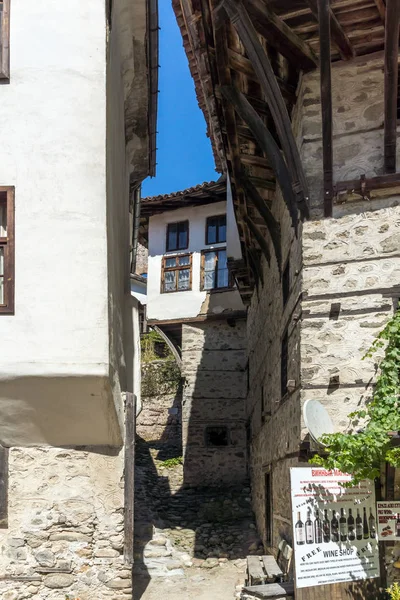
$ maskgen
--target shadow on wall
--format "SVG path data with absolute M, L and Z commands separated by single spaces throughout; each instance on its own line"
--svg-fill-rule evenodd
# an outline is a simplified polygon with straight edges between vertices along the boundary
M 247 386 L 245 335 L 245 321 L 222 320 L 193 325 L 184 324 L 182 333 L 183 381 L 173 398 L 157 395 L 162 388 L 160 384 L 153 386 L 155 397 L 143 401 L 143 412 L 140 417 L 136 449 L 135 530 L 135 567 L 134 600 L 140 600 L 151 578 L 157 574 L 162 562 L 168 562 L 168 552 L 154 552 L 155 546 L 148 545 L 154 536 L 162 534 L 172 542 L 174 550 L 191 555 L 194 566 L 218 564 L 218 561 L 241 559 L 250 554 L 263 553 L 256 530 L 251 505 L 250 489 L 247 483 L 245 405 Z

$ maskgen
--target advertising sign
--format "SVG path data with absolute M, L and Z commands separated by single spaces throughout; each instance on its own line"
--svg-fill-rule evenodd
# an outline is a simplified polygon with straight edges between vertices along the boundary
M 337 470 L 329 471 L 319 468 L 291 468 L 291 486 L 294 551 L 297 588 L 302 588 L 379 577 L 379 561 L 375 506 L 375 492 L 373 482 L 365 481 L 352 488 L 343 488 L 340 484 L 351 480 L 351 476 Z
M 377 523 L 378 527 L 378 536 L 381 541 L 400 541 L 400 501 L 377 501 L 377 515 L 378 519 Z

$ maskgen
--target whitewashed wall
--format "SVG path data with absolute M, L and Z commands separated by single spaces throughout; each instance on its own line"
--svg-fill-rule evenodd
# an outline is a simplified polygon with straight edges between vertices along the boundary
M 226 214 L 226 201 L 202 206 L 183 208 L 152 216 L 149 221 L 148 289 L 148 307 L 147 316 L 149 320 L 169 320 L 196 317 L 201 314 L 211 313 L 219 314 L 227 310 L 242 310 L 243 306 L 239 294 L 236 290 L 220 292 L 210 294 L 200 289 L 201 259 L 201 250 L 225 247 L 226 243 L 206 245 L 206 221 L 207 217 Z M 167 255 L 186 254 L 192 252 L 192 289 L 187 291 L 167 293 L 161 293 L 162 256 Z M 168 223 L 179 222 L 189 220 L 189 246 L 187 250 L 166 252 L 166 236 Z M 212 301 L 208 300 L 212 296 Z

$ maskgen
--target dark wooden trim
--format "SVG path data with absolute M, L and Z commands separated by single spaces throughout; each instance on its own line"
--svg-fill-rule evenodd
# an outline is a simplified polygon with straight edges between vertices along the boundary
M 283 21 L 261 0 L 246 0 L 246 6 L 253 19 L 254 25 L 259 33 L 265 37 L 270 45 L 274 47 L 293 64 L 299 68 L 306 71 L 314 69 L 318 64 L 318 58 L 310 46 L 294 33 L 292 29 Z
M 358 193 L 367 196 L 369 190 L 382 190 L 400 187 L 400 173 L 394 173 L 370 178 L 366 178 L 363 176 L 357 179 L 348 180 L 336 183 L 334 187 L 335 195 L 345 192 L 352 193 Z
M 336 17 L 331 8 L 329 8 L 330 22 L 332 40 L 339 51 L 341 58 L 345 60 L 353 58 L 355 54 L 354 50 L 350 41 Z M 314 17 L 319 20 L 318 0 L 306 0 Z
M 9 477 L 9 449 L 4 447 L 0 446 L 0 528 L 8 528 L 8 499 Z
M 241 1 L 223 0 L 223 5 L 236 29 L 259 80 L 262 89 L 264 93 L 272 115 L 290 174 L 290 182 L 296 196 L 298 205 L 304 219 L 309 216 L 308 202 L 309 198 L 308 186 L 299 153 L 293 133 L 291 123 L 284 100 L 267 54 L 260 41 L 251 19 Z M 248 6 L 255 2 L 259 3 L 259 0 L 251 0 Z
M 125 452 L 124 461 L 124 559 L 126 564 L 132 565 L 134 561 L 134 477 L 135 455 L 135 437 L 136 399 L 133 393 L 127 392 L 125 404 L 125 441 L 124 448 Z
M 298 219 L 298 212 L 296 200 L 291 184 L 291 178 L 288 169 L 277 144 L 261 118 L 242 93 L 237 90 L 234 86 L 224 86 L 220 89 L 225 97 L 231 104 L 243 121 L 247 123 L 260 147 L 267 155 L 275 174 L 291 217 L 293 226 L 297 229 Z
M 396 173 L 397 119 L 398 74 L 399 40 L 400 10 L 400 2 L 397 0 L 387 0 L 386 5 L 387 16 L 386 20 L 385 35 L 385 102 L 384 139 L 385 173 Z
M 282 266 L 281 230 L 280 224 L 273 215 L 266 201 L 262 197 L 255 186 L 252 183 L 243 171 L 241 178 L 241 184 L 247 196 L 252 202 L 267 226 L 273 244 L 279 271 L 281 274 Z
M 7 238 L 1 240 L 1 244 L 4 248 L 4 284 L 5 304 L 0 306 L 0 315 L 13 315 L 15 306 L 15 188 L 12 186 L 0 186 L 0 193 L 6 193 L 7 229 Z
M 0 48 L 0 80 L 9 81 L 10 77 L 10 0 L 3 0 L 3 7 L 2 16 L 0 24 L 1 28 L 1 34 L 0 38 L 2 41 Z
M 385 23 L 386 15 L 386 6 L 383 1 L 384 0 L 374 0 L 375 3 L 380 15 L 382 22 Z
M 333 191 L 333 122 L 332 99 L 331 58 L 331 24 L 329 0 L 318 0 L 319 22 L 320 56 L 320 75 L 321 97 L 322 119 L 323 148 L 324 210 L 324 217 L 332 217 Z
M 268 244 L 265 238 L 262 233 L 250 218 L 248 215 L 244 215 L 244 220 L 248 227 L 261 249 L 270 267 L 271 256 Z
M 164 320 L 148 320 L 148 326 L 161 325 L 169 325 L 185 323 L 191 323 L 202 322 L 210 320 L 224 320 L 231 319 L 242 320 L 247 318 L 247 312 L 242 310 L 238 311 L 232 311 L 226 312 L 219 314 L 209 314 L 202 316 L 190 317 L 178 319 Z M 221 293 L 231 292 L 234 291 L 234 288 L 229 290 L 226 289 L 222 290 L 216 290 L 216 292 Z M 248 293 L 252 294 L 252 291 Z

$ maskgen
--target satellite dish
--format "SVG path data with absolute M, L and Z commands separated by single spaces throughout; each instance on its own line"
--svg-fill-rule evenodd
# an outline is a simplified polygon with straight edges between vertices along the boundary
M 305 423 L 311 437 L 318 445 L 323 446 L 325 445 L 318 439 L 325 434 L 331 434 L 335 432 L 333 424 L 328 412 L 320 402 L 316 400 L 308 399 L 303 406 L 303 415 Z

